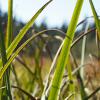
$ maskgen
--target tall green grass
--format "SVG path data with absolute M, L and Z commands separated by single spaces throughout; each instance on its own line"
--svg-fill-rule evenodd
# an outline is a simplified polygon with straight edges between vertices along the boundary
M 97 34 L 96 33 L 97 39 L 97 43 L 98 51 L 98 55 L 100 58 L 100 21 L 98 17 L 98 15 L 96 11 L 93 3 L 92 0 L 89 0 L 89 1 L 91 8 L 94 18 L 96 24 Z
M 8 71 L 7 69 L 11 63 L 12 61 L 11 62 L 10 57 L 18 44 L 24 36 L 28 30 L 33 24 L 35 20 L 40 14 L 43 10 L 52 0 L 48 2 L 39 10 L 38 11 L 31 19 L 24 27 L 13 41 L 12 40 L 12 34 L 13 36 L 12 31 L 12 22 L 13 16 L 12 18 L 13 12 L 12 14 L 13 8 L 13 0 L 8 0 L 8 18 L 7 31 L 6 38 L 6 42 L 5 44 L 4 38 L 4 34 L 2 30 L 2 28 L 0 25 L 0 48 L 2 59 L 1 61 L 0 59 L 0 65 L 1 65 L 0 67 L 2 67 L 0 74 L 2 74 L 0 80 L 3 76 L 3 86 L 7 87 L 5 89 L 4 88 L 2 93 L 1 96 L 1 100 L 12 100 L 12 98 L 10 88 L 10 84 L 9 80 L 10 76 L 10 67 Z M 5 66 L 8 62 L 9 64 L 6 68 Z M 15 58 L 14 56 L 13 60 Z M 9 62 L 10 59 L 10 64 Z M 5 45 L 6 43 L 6 47 Z M 2 66 L 3 64 L 3 68 Z M 17 51 L 18 53 L 18 50 Z M 3 70 L 4 69 L 6 70 Z
M 74 81 L 76 77 L 78 81 L 81 98 L 82 100 L 86 100 L 86 98 L 89 98 L 94 95 L 94 91 L 89 97 L 85 92 L 84 82 L 84 78 L 83 81 L 80 75 L 79 70 L 79 69 L 83 67 L 78 67 L 78 64 L 76 64 L 76 70 L 73 71 L 71 67 L 70 57 L 70 53 L 71 47 L 75 45 L 75 43 L 81 39 L 84 36 L 87 35 L 88 32 L 83 35 L 83 34 L 80 36 L 73 42 L 74 36 L 75 36 L 75 32 L 80 14 L 84 0 L 77 0 L 75 8 L 69 25 L 66 34 L 64 32 L 57 30 L 55 30 L 63 34 L 65 37 L 63 40 L 61 37 L 62 42 L 52 63 L 50 71 L 48 75 L 48 79 L 45 85 L 43 84 L 43 80 L 41 74 L 41 66 L 39 62 L 40 58 L 42 54 L 41 53 L 45 44 L 43 41 L 39 44 L 38 42 L 38 48 L 39 46 L 41 47 L 40 50 L 35 52 L 35 56 L 34 59 L 36 67 L 35 68 L 35 72 L 31 71 L 29 67 L 28 69 L 28 66 L 22 62 L 21 62 L 30 74 L 32 77 L 32 82 L 34 81 L 36 80 L 43 93 L 41 97 L 43 99 L 41 100 L 46 100 L 45 98 L 47 95 L 48 100 L 59 100 L 59 99 L 62 95 L 61 93 L 63 89 L 62 82 L 64 79 L 64 77 L 63 76 L 66 69 L 65 69 L 67 66 L 67 76 L 65 82 L 69 87 L 68 91 L 66 91 L 66 99 L 69 100 L 67 99 L 75 100 L 76 93 L 77 94 L 75 85 Z M 0 24 L 0 51 L 1 55 L 0 62 L 0 83 L 2 83 L 1 87 L 0 88 L 0 97 L 1 100 L 12 100 L 12 95 L 11 87 L 20 90 L 20 92 L 22 92 L 30 98 L 30 99 L 34 100 L 37 98 L 35 98 L 30 94 L 23 89 L 22 89 L 18 86 L 12 86 L 12 84 L 10 82 L 10 75 L 11 67 L 13 71 L 18 85 L 20 85 L 14 67 L 11 66 L 12 61 L 13 61 L 25 46 L 29 44 L 29 42 L 40 36 L 42 34 L 51 30 L 44 30 L 32 35 L 29 39 L 27 39 L 17 50 L 16 48 L 19 43 L 25 35 L 30 28 L 34 23 L 36 19 L 52 0 L 48 1 L 44 6 L 39 9 L 36 13 L 30 20 L 20 31 L 17 36 L 13 39 L 13 0 L 8 0 L 8 17 L 7 28 L 6 39 L 4 36 L 1 23 Z M 100 41 L 100 21 L 97 14 L 94 6 L 92 0 L 89 0 L 94 17 L 96 25 L 97 31 L 97 36 Z M 84 64 L 85 47 L 86 43 L 86 37 L 84 37 L 83 44 L 82 52 L 82 56 L 81 60 L 82 60 L 81 66 L 85 65 Z M 50 78 L 53 71 L 54 73 L 52 80 L 51 81 Z M 30 87 L 34 88 L 33 87 L 33 82 Z M 77 25 L 79 25 L 85 21 L 82 21 L 82 22 Z M 55 31 L 53 28 L 52 31 Z M 74 74 L 77 73 L 77 75 Z M 23 96 L 22 93 L 21 96 Z M 87 32 L 87 27 L 86 30 Z M 50 84 L 49 83 L 50 80 Z M 44 92 L 43 90 L 44 88 Z
M 59 92 L 60 88 L 62 79 L 64 71 L 65 68 L 68 61 L 69 52 L 70 52 L 71 45 L 74 35 L 78 20 L 80 13 L 83 3 L 84 0 L 78 0 L 76 4 L 76 6 L 74 10 L 74 12 L 72 16 L 71 22 L 70 23 L 66 34 L 70 37 L 70 39 L 66 37 L 65 40 L 64 44 L 61 51 L 59 58 L 57 62 L 56 68 L 53 79 L 51 87 L 49 96 L 48 100 L 56 100 L 58 99 L 58 95 L 60 91 Z M 71 67 L 68 66 L 67 70 L 68 68 L 68 73 L 70 73 L 69 77 L 70 77 L 71 80 L 70 80 L 73 85 L 73 83 Z
M 2 89 L 2 93 L 0 98 L 1 100 L 5 99 L 9 99 L 10 98 L 11 100 L 11 96 L 9 82 L 9 77 L 8 72 L 6 72 L 3 77 L 2 83 L 2 87 L 6 86 L 4 87 L 6 88 Z M 7 60 L 6 51 L 4 39 L 4 36 L 1 25 L 0 26 L 0 49 L 2 60 L 3 66 L 6 64 Z

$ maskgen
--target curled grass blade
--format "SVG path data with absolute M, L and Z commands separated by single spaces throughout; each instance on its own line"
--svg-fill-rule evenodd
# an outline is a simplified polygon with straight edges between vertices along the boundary
M 99 18 L 97 14 L 94 6 L 92 0 L 89 0 L 89 1 L 92 11 L 96 25 L 97 31 L 96 38 L 97 36 L 97 41 L 98 53 L 99 58 L 100 56 L 100 22 Z
M 86 33 L 82 32 L 80 34 L 73 42 L 71 46 L 72 49 L 76 43 L 77 44 L 85 35 L 91 34 L 90 33 L 95 31 L 97 29 L 95 28 L 91 28 L 93 29 L 89 29 Z
M 98 33 L 99 41 L 100 39 L 100 21 L 97 14 L 94 6 L 92 0 L 89 0 L 89 1 L 92 11 L 95 21 Z
M 4 66 L 7 61 L 6 54 L 6 52 L 4 40 L 4 36 L 1 25 L 0 26 L 0 51 L 2 60 L 3 66 Z
M 1 68 L 0 75 L 0 79 L 1 79 L 5 71 L 6 71 L 10 64 L 18 54 L 30 41 L 39 35 L 43 33 L 44 32 L 40 32 L 34 35 L 30 38 L 23 44 L 19 47 L 9 59 L 8 61 L 2 69 Z
M 5 66 L 0 70 L 0 80 L 2 77 L 4 73 L 7 69 L 11 63 L 19 53 L 28 43 L 38 36 L 48 31 L 50 31 L 50 30 L 43 30 L 43 31 L 37 33 L 37 34 L 35 34 L 31 37 L 24 43 L 14 52 L 13 55 L 9 58 L 8 62 L 5 64 Z M 58 30 L 59 33 L 60 31 Z M 51 30 L 52 31 L 52 30 Z M 57 30 L 56 30 L 57 31 Z

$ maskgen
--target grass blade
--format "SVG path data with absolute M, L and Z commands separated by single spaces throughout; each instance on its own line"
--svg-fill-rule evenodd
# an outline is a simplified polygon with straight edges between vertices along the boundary
M 6 86 L 6 88 L 2 90 L 1 100 L 5 99 L 8 100 L 9 97 L 10 99 L 11 100 L 12 100 L 11 93 L 9 89 L 8 83 L 9 85 L 8 81 L 9 83 L 9 79 L 8 74 L 7 76 L 5 72 L 3 79 L 3 84 L 1 85 Z M 6 64 L 7 60 L 6 51 L 4 39 L 4 34 L 2 32 L 2 28 L 0 23 L 0 49 L 2 60 L 3 66 Z
M 5 65 L 0 71 L 0 79 L 1 79 L 4 73 L 7 69 L 11 63 L 22 49 L 32 40 L 41 34 L 45 33 L 46 32 L 50 30 L 45 30 L 40 32 L 39 32 L 36 34 L 35 34 L 31 37 L 24 43 L 19 47 L 9 59 L 7 63 Z
M 12 41 L 12 26 L 13 14 L 12 15 L 13 11 L 13 0 L 8 0 L 8 20 L 7 27 L 6 40 L 6 48 L 8 48 Z
M 97 14 L 93 4 L 92 0 L 89 0 L 89 1 L 92 11 L 95 21 L 98 33 L 99 41 L 100 39 L 100 21 Z
M 11 44 L 9 48 L 7 50 L 7 57 L 9 57 L 15 49 L 18 44 L 28 30 L 33 24 L 36 19 L 40 14 L 43 10 L 52 0 L 48 2 L 40 9 L 38 11 L 31 19 L 24 27 L 17 36 Z
M 79 16 L 82 6 L 84 0 L 78 0 L 76 4 L 76 6 L 74 10 L 74 11 L 70 24 L 68 28 L 68 30 L 66 34 L 68 35 L 66 36 L 68 36 L 72 39 L 65 38 L 65 41 L 60 55 L 58 60 L 56 68 L 53 79 L 51 88 L 49 96 L 49 99 L 47 100 L 57 100 L 59 89 L 60 91 L 60 87 L 64 71 L 65 67 L 67 63 L 70 49 L 71 45 L 74 35 L 78 20 Z M 72 72 L 69 70 L 72 68 L 68 68 L 68 72 Z
M 12 41 L 12 28 L 13 14 L 13 0 L 8 0 L 8 18 L 7 27 L 6 40 L 6 48 L 8 48 Z M 11 90 L 10 83 L 10 79 L 9 81 L 10 77 L 10 67 L 9 67 L 6 72 L 5 76 L 4 77 L 8 78 L 5 80 L 8 93 L 10 93 L 8 95 L 10 100 L 12 100 Z M 7 59 L 7 56 L 6 57 Z
M 84 63 L 85 55 L 86 43 L 86 38 L 88 37 L 85 36 L 83 37 L 82 46 L 81 59 L 81 65 L 85 64 Z M 82 79 L 84 79 L 84 69 L 82 67 L 81 70 L 80 69 Z M 87 33 L 87 31 L 89 27 L 89 23 L 88 22 L 84 24 L 86 24 L 85 31 L 85 33 L 83 34 Z
M 19 33 L 16 38 L 15 38 L 11 44 L 8 48 L 6 52 L 7 52 L 7 58 L 9 58 L 15 49 L 18 44 L 24 36 L 31 26 L 32 26 L 36 19 L 40 14 L 43 10 L 52 0 L 51 0 L 47 2 L 44 6 L 40 8 L 37 12 L 31 19 L 23 28 Z M 1 60 L 0 62 L 0 66 L 2 66 Z
M 96 38 L 97 36 L 97 41 L 98 53 L 99 58 L 100 56 L 100 22 L 99 18 L 97 14 L 94 6 L 92 0 L 89 0 L 89 1 L 92 11 L 96 25 L 97 31 Z

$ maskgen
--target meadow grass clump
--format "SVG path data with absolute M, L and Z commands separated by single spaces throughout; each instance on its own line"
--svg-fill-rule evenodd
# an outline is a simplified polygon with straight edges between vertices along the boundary
M 7 28 L 6 43 L 6 47 L 5 45 L 4 36 L 3 36 L 4 34 L 2 32 L 2 28 L 0 25 L 1 30 L 0 28 L 0 36 L 1 34 L 0 39 L 1 37 L 0 41 L 1 40 L 0 44 L 1 48 L 0 46 L 1 50 L 0 48 L 1 52 L 2 60 L 0 63 L 2 64 L 0 64 L 2 68 L 0 73 L 2 74 L 0 76 L 2 77 L 0 78 L 1 80 L 3 75 L 3 83 L 2 81 L 3 86 L 6 86 L 4 87 L 6 88 L 2 89 L 1 100 L 5 100 L 3 99 L 10 100 L 8 99 L 12 100 L 12 98 L 10 88 L 9 76 L 10 74 L 10 64 L 15 57 L 16 56 L 11 57 L 12 54 L 18 44 L 21 40 L 28 30 L 33 24 L 35 20 L 42 11 L 51 1 L 48 2 L 39 10 L 38 11 L 26 25 L 21 30 L 15 39 L 12 41 L 12 28 L 13 30 L 12 23 L 12 17 L 13 13 L 12 15 L 13 4 L 13 0 L 8 0 L 8 21 Z M 18 49 L 17 53 L 19 51 Z M 2 66 L 3 64 L 3 68 Z
M 93 4 L 92 0 L 89 0 L 89 1 L 93 15 L 92 17 L 87 17 L 85 20 L 81 21 L 78 25 L 78 21 L 84 1 L 85 0 L 77 0 L 75 8 L 69 25 L 66 33 L 58 29 L 47 29 L 37 32 L 35 32 L 31 31 L 29 36 L 27 40 L 26 40 L 19 46 L 18 46 L 28 31 L 34 23 L 36 19 L 52 0 L 48 1 L 43 7 L 41 7 L 29 21 L 20 31 L 17 36 L 13 38 L 13 5 L 14 0 L 8 0 L 8 12 L 7 31 L 5 36 L 3 32 L 2 24 L 0 22 L 0 100 L 13 100 L 14 98 L 17 100 L 21 99 L 24 100 L 41 100 L 70 100 L 68 99 L 75 100 L 87 100 L 92 97 L 95 98 L 99 98 L 99 92 L 96 96 L 95 94 L 100 90 L 100 88 L 96 87 L 94 87 L 92 83 L 93 83 L 97 84 L 97 80 L 92 81 L 93 77 L 90 79 L 89 76 L 92 72 L 84 76 L 84 73 L 87 73 L 87 66 L 98 67 L 99 65 L 99 58 L 100 54 L 99 50 L 100 34 L 100 22 L 97 13 Z M 96 30 L 97 30 L 95 34 L 96 34 L 96 38 L 95 40 L 93 36 L 94 41 L 93 42 L 96 40 L 97 53 L 98 57 L 95 57 L 98 59 L 92 59 L 96 64 L 97 65 L 93 65 L 90 60 L 89 64 L 85 62 L 85 56 L 87 51 L 87 44 L 89 48 L 91 44 L 87 42 L 89 37 L 88 34 L 92 33 Z M 86 26 L 83 32 L 81 31 L 80 30 L 81 33 L 75 37 L 75 33 L 76 29 L 79 25 L 84 24 L 82 23 L 86 22 L 84 25 Z M 88 20 L 90 18 L 94 18 L 96 24 L 96 28 L 90 28 Z M 56 43 L 57 44 L 58 42 L 59 48 L 55 49 L 56 53 L 54 58 L 54 55 L 53 48 L 50 48 Z M 31 49 L 31 56 L 29 56 L 23 52 L 28 51 L 28 47 L 32 48 Z M 74 54 L 75 53 L 80 50 L 81 54 L 80 58 L 76 58 Z M 78 46 L 82 45 L 82 49 L 81 51 L 77 45 L 77 42 L 80 42 Z M 54 32 L 58 34 L 50 34 Z M 46 57 L 46 53 L 50 56 L 48 57 L 47 55 Z M 76 51 L 72 48 L 76 48 Z M 85 77 L 89 77 L 86 80 Z M 90 81 L 86 81 L 88 80 L 92 80 Z M 32 42 L 30 41 L 35 40 Z M 77 50 L 78 47 L 79 50 Z M 27 46 L 26 48 L 24 47 Z M 89 84 L 91 85 L 86 85 Z

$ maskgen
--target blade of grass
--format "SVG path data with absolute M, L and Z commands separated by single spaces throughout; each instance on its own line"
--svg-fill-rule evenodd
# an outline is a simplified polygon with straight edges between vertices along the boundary
M 82 32 L 80 34 L 73 42 L 71 46 L 71 48 L 73 48 L 75 44 L 81 40 L 84 36 L 89 34 L 93 32 L 95 32 L 96 28 L 91 28 L 93 29 L 89 29 L 86 33 Z
M 40 14 L 43 10 L 52 0 L 51 0 L 47 2 L 44 6 L 40 8 L 37 12 L 31 19 L 23 28 L 19 33 L 16 38 L 15 38 L 11 44 L 8 48 L 6 52 L 7 52 L 7 58 L 9 58 L 15 49 L 18 44 L 26 33 L 33 24 L 36 19 Z M 2 66 L 2 63 L 0 63 L 0 66 Z
M 6 88 L 2 90 L 1 100 L 5 100 L 4 99 L 8 100 L 8 98 L 11 100 L 12 100 L 11 92 L 10 92 L 8 84 L 9 84 L 8 81 L 9 83 L 9 79 L 8 74 L 7 76 L 5 72 L 3 79 L 3 86 L 6 86 Z M 2 60 L 3 66 L 6 64 L 7 60 L 6 51 L 4 39 L 4 35 L 2 31 L 2 27 L 0 23 L 0 49 Z
M 4 89 L 5 87 L 6 89 L 5 85 L 4 87 L 0 87 L 0 90 Z
M 85 19 L 78 23 L 77 27 L 84 23 L 85 21 L 89 21 L 87 20 L 95 17 L 91 16 L 90 17 L 86 17 Z M 98 17 L 100 17 L 99 15 Z
M 86 94 L 84 87 L 84 82 L 83 84 L 84 80 L 84 68 L 82 67 L 79 72 L 78 74 L 81 74 L 79 75 L 81 76 L 78 75 L 78 76 L 80 79 L 81 86 L 80 87 L 81 98 L 83 98 L 83 100 L 84 100 L 87 95 Z M 85 56 L 86 44 L 86 36 L 83 37 L 82 46 L 81 59 L 81 65 L 85 64 L 84 63 Z M 84 23 L 86 24 L 85 31 L 84 35 L 86 33 L 87 33 L 89 26 L 89 22 Z
M 51 0 L 48 2 L 40 9 L 38 11 L 32 18 L 24 27 L 17 36 L 11 44 L 9 48 L 7 50 L 7 57 L 9 57 L 15 49 L 18 44 L 28 30 L 33 24 L 36 19 L 40 14 L 43 10 L 52 0 Z
M 89 0 L 89 1 L 92 11 L 96 25 L 97 31 L 96 37 L 97 35 L 97 40 L 98 44 L 97 42 L 98 51 L 98 55 L 100 58 L 100 21 L 97 14 L 94 6 L 92 0 Z
M 4 73 L 9 66 L 10 64 L 18 54 L 28 43 L 36 37 L 39 36 L 39 35 L 44 33 L 48 31 L 57 31 L 63 34 L 65 34 L 63 32 L 55 29 L 50 29 L 52 30 L 45 30 L 33 35 L 32 37 L 28 39 L 25 43 L 16 50 L 12 56 L 8 61 L 4 67 L 4 68 L 1 69 L 0 74 L 0 79 L 1 79 Z M 69 38 L 68 36 L 67 38 Z
M 65 38 L 65 41 L 59 57 L 56 68 L 52 82 L 52 84 L 48 100 L 57 100 L 58 95 L 60 88 L 63 75 L 65 67 L 67 63 L 70 49 L 71 45 L 74 35 L 78 20 L 82 6 L 84 0 L 78 0 L 76 4 L 76 7 L 75 7 L 73 15 L 69 26 L 68 29 L 67 33 L 66 34 L 72 39 Z M 71 72 L 71 68 L 68 68 L 68 72 Z
M 8 0 L 8 20 L 7 27 L 6 40 L 6 48 L 8 48 L 12 41 L 12 24 L 13 14 L 12 16 L 13 12 L 13 0 Z
M 67 67 L 71 68 L 70 69 L 68 72 L 69 82 L 69 94 L 75 93 L 75 85 L 73 81 L 74 78 L 73 77 L 71 67 L 72 67 L 71 64 L 70 59 L 70 55 L 69 58 L 67 62 Z M 75 99 L 75 95 L 74 95 L 70 98 L 73 100 Z
M 8 48 L 12 41 L 12 27 L 13 13 L 13 0 L 8 0 L 8 18 L 7 27 L 6 40 L 6 48 Z M 3 77 L 7 77 L 6 81 L 7 85 L 7 87 L 9 95 L 9 99 L 12 100 L 11 92 L 10 81 L 9 79 L 10 75 L 10 67 L 9 67 L 6 72 L 5 76 Z M 7 57 L 6 56 L 6 58 L 7 58 Z
M 73 72 L 74 74 L 76 69 L 77 70 L 76 77 L 77 77 L 78 85 L 80 91 L 81 97 L 82 100 L 85 100 L 83 99 L 87 96 L 84 88 L 84 83 L 83 85 L 84 80 L 82 80 L 82 78 L 80 74 L 80 71 L 83 67 L 82 63 L 81 66 L 80 64 L 81 68 L 78 67 L 77 61 L 76 60 L 72 53 L 72 50 L 71 52 L 71 56 L 74 62 L 76 68 L 75 69 Z M 77 69 L 79 68 L 79 70 Z
M 97 14 L 94 6 L 92 0 L 89 0 L 90 5 L 92 10 L 93 15 L 95 20 L 96 26 L 98 33 L 99 41 L 100 39 L 100 21 Z
M 83 65 L 85 57 L 85 53 L 86 45 L 86 36 L 84 36 L 83 39 L 82 46 L 81 59 L 81 65 Z M 82 79 L 84 80 L 84 69 L 82 67 L 80 71 Z M 87 31 L 89 27 L 89 23 L 87 22 L 86 24 L 85 33 L 83 34 L 87 33 Z
M 5 66 L 5 67 L 1 69 L 0 74 L 1 78 L 0 79 L 1 79 L 4 73 L 9 66 L 10 64 L 18 54 L 28 43 L 36 37 L 39 36 L 39 35 L 44 33 L 48 31 L 57 31 L 63 34 L 65 34 L 63 32 L 55 29 L 50 29 L 52 30 L 45 30 L 33 35 L 33 36 L 26 41 L 23 45 L 19 47 L 8 61 Z

